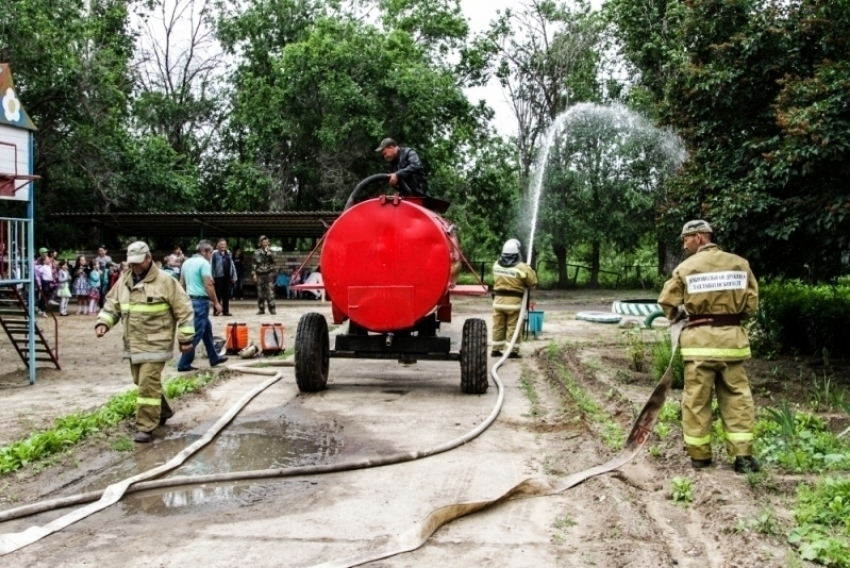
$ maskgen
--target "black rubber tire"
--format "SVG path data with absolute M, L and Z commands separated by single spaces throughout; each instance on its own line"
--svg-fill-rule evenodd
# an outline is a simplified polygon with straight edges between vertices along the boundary
M 485 394 L 489 386 L 487 366 L 488 361 L 487 342 L 487 331 L 486 322 L 482 319 L 473 318 L 465 321 L 463 328 L 460 355 L 461 377 L 461 391 L 466 394 Z
M 323 315 L 316 313 L 307 313 L 300 318 L 297 329 L 295 341 L 295 373 L 297 385 L 301 392 L 317 392 L 326 388 L 329 368 L 329 337 L 327 323 Z

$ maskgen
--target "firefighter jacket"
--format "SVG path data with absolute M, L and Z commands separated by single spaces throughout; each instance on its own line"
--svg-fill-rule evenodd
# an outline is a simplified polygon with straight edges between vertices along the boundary
M 728 314 L 739 314 L 745 320 L 754 314 L 758 305 L 758 285 L 747 261 L 741 257 L 722 251 L 716 244 L 710 243 L 699 248 L 697 252 L 678 266 L 669 280 L 665 284 L 658 301 L 671 323 L 679 317 L 679 305 L 684 305 L 685 312 L 690 316 Z M 738 361 L 748 359 L 751 355 L 747 333 L 740 325 L 700 325 L 692 327 L 686 326 L 680 337 L 681 354 L 685 361 L 706 360 Z
M 176 326 L 177 338 L 180 344 L 191 343 L 195 332 L 194 323 L 195 314 L 190 299 L 177 280 L 152 264 L 149 271 L 141 282 L 134 285 L 132 270 L 126 270 L 106 296 L 103 309 L 99 312 L 97 325 L 105 324 L 109 330 L 123 318 L 124 358 L 135 364 L 151 362 L 165 362 L 172 358 Z
M 274 254 L 271 250 L 259 248 L 254 252 L 253 261 L 253 273 L 259 276 L 267 276 L 275 271 L 275 265 Z
M 414 149 L 399 147 L 398 152 L 394 160 L 388 164 L 391 173 L 396 173 L 399 179 L 399 185 L 401 189 L 415 196 L 423 196 L 428 194 L 428 186 L 426 173 L 423 164 Z
M 526 288 L 534 288 L 538 282 L 536 272 L 525 263 L 520 262 L 513 266 L 506 267 L 496 262 L 493 267 L 494 285 L 494 299 L 493 308 L 505 311 L 518 311 L 521 307 L 523 293 Z

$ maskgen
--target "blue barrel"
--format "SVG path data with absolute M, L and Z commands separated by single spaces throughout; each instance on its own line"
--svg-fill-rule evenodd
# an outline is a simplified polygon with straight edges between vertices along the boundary
M 543 324 L 544 318 L 544 311 L 528 311 L 529 323 L 529 332 L 533 334 L 534 338 L 537 340 L 538 334 L 542 333 Z

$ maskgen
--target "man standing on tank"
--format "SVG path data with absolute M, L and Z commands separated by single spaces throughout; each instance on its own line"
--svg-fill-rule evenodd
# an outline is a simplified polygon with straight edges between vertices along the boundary
M 259 248 L 254 252 L 253 261 L 253 280 L 256 284 L 258 296 L 258 310 L 257 315 L 263 315 L 268 304 L 269 314 L 276 315 L 275 290 L 274 291 L 276 271 L 275 266 L 274 254 L 269 247 L 269 239 L 264 235 L 259 238 Z
M 391 173 L 389 180 L 389 184 L 397 189 L 401 194 L 411 196 L 427 196 L 428 190 L 427 177 L 422 163 L 415 150 L 411 148 L 399 147 L 395 140 L 391 138 L 385 138 L 375 150 L 381 154 L 388 164 L 388 169 Z

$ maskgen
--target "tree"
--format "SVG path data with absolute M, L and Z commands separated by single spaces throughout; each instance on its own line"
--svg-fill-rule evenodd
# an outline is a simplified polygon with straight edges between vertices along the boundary
M 127 1 L 118 0 L 33 0 L 26 2 L 5 2 L 0 9 L 0 60 L 12 62 L 21 101 L 38 127 L 35 169 L 42 179 L 37 186 L 37 236 L 43 242 L 77 241 L 83 237 L 79 234 L 58 234 L 44 219 L 49 212 L 64 210 L 106 210 L 120 203 L 120 165 L 127 139 L 126 121 L 132 82 L 129 65 L 133 50 L 133 36 L 128 25 Z
M 388 3 L 382 20 L 386 29 L 340 14 L 312 13 L 313 20 L 300 30 L 274 32 L 265 28 L 278 25 L 278 19 L 256 18 L 252 12 L 283 6 L 281 1 L 254 4 L 248 11 L 225 23 L 228 50 L 240 44 L 245 57 L 236 71 L 234 103 L 227 139 L 237 161 L 254 172 L 246 181 L 256 188 L 255 179 L 264 179 L 270 207 L 281 209 L 328 209 L 341 205 L 356 182 L 384 168 L 373 150 L 378 140 L 390 134 L 406 145 L 416 147 L 427 164 L 448 158 L 457 163 L 451 152 L 481 135 L 488 110 L 471 105 L 463 93 L 464 80 L 470 75 L 470 61 L 482 60 L 466 55 L 458 66 L 445 63 L 450 57 L 433 57 L 434 53 L 449 54 L 460 46 L 468 31 L 459 15 L 456 2 Z M 272 52 L 253 49 L 255 38 L 279 38 Z M 287 4 L 292 9 L 305 4 Z
M 845 157 L 850 146 L 850 116 L 845 97 L 850 81 L 850 12 L 847 1 L 800 0 L 792 3 L 749 0 L 692 0 L 688 4 L 681 34 L 687 49 L 687 63 L 678 68 L 666 91 L 664 105 L 669 122 L 681 132 L 692 152 L 682 176 L 671 185 L 675 202 L 664 212 L 671 225 L 691 217 L 709 217 L 715 224 L 724 243 L 750 259 L 757 273 L 826 280 L 842 272 L 841 254 L 850 248 L 850 168 Z
M 539 146 L 547 130 L 554 120 L 571 105 L 582 101 L 601 101 L 600 87 L 597 75 L 604 21 L 599 14 L 591 9 L 588 3 L 578 2 L 574 9 L 553 0 L 528 0 L 517 13 L 509 11 L 496 25 L 494 31 L 499 37 L 499 52 L 500 62 L 497 74 L 503 87 L 507 91 L 512 109 L 517 120 L 518 132 L 516 138 L 523 180 L 527 180 Z
M 573 107 L 554 124 L 555 133 L 543 176 L 543 187 L 540 214 L 541 227 L 549 236 L 558 265 L 560 287 L 567 287 L 566 261 L 570 247 L 578 243 L 590 243 L 591 287 L 599 284 L 600 254 L 603 246 L 608 245 L 620 250 L 631 251 L 639 245 L 641 236 L 654 233 L 655 213 L 660 190 L 685 158 L 680 140 L 668 131 L 653 127 L 648 121 L 619 105 L 603 106 L 581 104 Z

